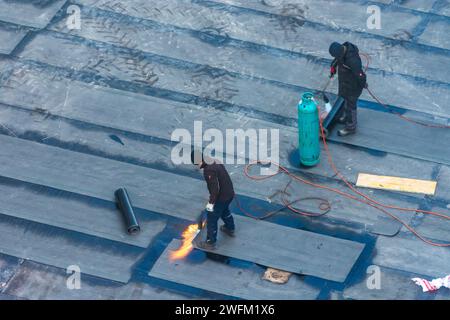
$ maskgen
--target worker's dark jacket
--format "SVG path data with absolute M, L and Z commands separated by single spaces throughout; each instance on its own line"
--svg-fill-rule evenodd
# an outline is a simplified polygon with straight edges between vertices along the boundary
M 230 177 L 223 164 L 214 163 L 212 164 L 203 164 L 202 168 L 205 169 L 203 173 L 210 194 L 209 203 L 213 204 L 217 202 L 225 202 L 231 200 L 235 195 L 232 182 Z
M 343 45 L 347 48 L 344 57 L 341 59 L 334 59 L 331 66 L 337 67 L 339 87 L 339 95 L 345 98 L 352 97 L 359 97 L 363 90 L 366 83 L 366 76 L 362 68 L 362 64 L 358 48 L 354 45 L 346 41 Z

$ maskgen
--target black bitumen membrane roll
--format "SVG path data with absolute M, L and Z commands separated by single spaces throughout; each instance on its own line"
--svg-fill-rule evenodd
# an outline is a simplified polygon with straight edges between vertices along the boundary
M 117 205 L 119 209 L 124 217 L 126 224 L 127 230 L 129 234 L 135 234 L 140 231 L 140 227 L 137 220 L 128 194 L 125 188 L 120 188 L 115 191 L 115 196 L 117 201 Z

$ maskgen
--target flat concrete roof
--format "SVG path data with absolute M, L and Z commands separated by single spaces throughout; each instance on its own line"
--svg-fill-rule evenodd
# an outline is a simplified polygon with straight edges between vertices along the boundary
M 450 8 L 446 0 L 370 1 L 381 8 L 381 30 L 367 27 L 367 1 L 283 0 L 157 0 L 72 0 L 20 1 L 0 0 L 0 217 L 0 299 L 432 299 L 450 299 L 449 289 L 426 294 L 410 280 L 415 277 L 436 278 L 450 274 L 450 249 L 426 245 L 395 220 L 372 207 L 296 182 L 289 187 L 290 196 L 321 197 L 331 202 L 331 211 L 318 218 L 303 217 L 283 209 L 262 224 L 270 226 L 245 234 L 245 239 L 252 239 L 251 252 L 234 252 L 232 241 L 224 247 L 235 258 L 212 256 L 195 248 L 183 261 L 169 262 L 169 251 L 179 245 L 183 230 L 197 218 L 209 197 L 202 175 L 190 165 L 175 165 L 169 157 L 175 144 L 170 135 L 178 127 L 193 131 L 194 121 L 202 121 L 205 129 L 280 129 L 280 163 L 300 177 L 338 190 L 347 190 L 328 164 L 323 146 L 321 163 L 312 169 L 298 166 L 297 105 L 303 92 L 322 90 L 329 73 L 328 45 L 333 41 L 354 43 L 371 59 L 367 73 L 370 89 L 394 111 L 423 123 L 450 125 L 450 80 L 446 66 L 450 65 Z M 384 108 L 365 92 L 358 103 L 360 114 L 358 136 L 343 139 L 331 134 L 329 145 L 336 167 L 354 184 L 359 172 L 438 181 L 435 196 L 368 189 L 359 190 L 387 204 L 450 214 L 449 129 L 429 128 L 408 123 Z M 257 183 L 244 175 L 244 165 L 227 165 L 242 207 L 256 215 L 282 208 L 281 199 L 273 196 L 290 181 L 282 174 Z M 317 258 L 305 274 L 293 275 L 287 284 L 274 286 L 261 278 L 269 258 L 305 250 L 313 242 Z M 421 213 L 388 210 L 434 242 L 450 242 L 450 222 Z M 114 201 L 114 189 L 127 187 L 141 225 L 139 236 L 128 236 Z M 331 276 L 323 246 L 334 249 L 345 244 L 359 247 L 338 274 Z M 66 285 L 66 268 L 81 267 L 83 285 L 81 290 L 69 290 Z M 69 4 L 80 8 L 80 29 L 69 28 Z M 373 268 L 380 268 L 381 289 L 371 290 L 366 284 Z M 313 234 L 316 240 L 300 245 L 289 239 Z M 284 240 L 257 232 L 262 229 L 289 236 Z M 318 210 L 315 201 L 297 204 L 304 210 Z M 337 84 L 334 80 L 326 91 L 334 102 Z M 235 215 L 245 215 L 234 203 L 230 208 Z M 198 281 L 196 273 L 198 269 L 209 282 Z M 245 243 L 239 241 L 239 250 L 245 250 Z M 263 247 L 258 253 L 258 236 Z M 215 270 L 227 275 L 220 279 Z M 281 249 L 275 245 L 293 246 Z

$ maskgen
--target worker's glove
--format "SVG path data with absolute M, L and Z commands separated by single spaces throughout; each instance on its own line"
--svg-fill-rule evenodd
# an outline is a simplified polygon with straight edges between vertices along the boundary
M 211 212 L 215 211 L 214 210 L 214 204 L 208 203 L 206 206 L 206 211 Z
M 332 78 L 336 73 L 337 72 L 335 67 L 333 66 L 331 66 L 330 69 L 330 78 Z

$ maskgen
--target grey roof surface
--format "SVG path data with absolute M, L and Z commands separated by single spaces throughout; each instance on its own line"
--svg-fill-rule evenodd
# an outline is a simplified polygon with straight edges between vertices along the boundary
M 324 147 L 320 164 L 312 168 L 300 167 L 297 152 L 297 104 L 303 92 L 320 90 L 326 82 L 330 60 L 327 48 L 332 41 L 351 41 L 372 58 L 367 76 L 371 90 L 397 112 L 421 122 L 450 125 L 450 34 L 450 5 L 448 0 L 375 1 L 321 0 L 0 0 L 0 204 L 0 300 L 7 299 L 440 299 L 450 299 L 449 289 L 426 294 L 410 280 L 414 277 L 436 278 L 450 274 L 450 248 L 428 246 L 391 218 L 372 207 L 300 183 L 289 186 L 290 197 L 322 197 L 331 202 L 331 212 L 317 218 L 302 217 L 283 210 L 256 229 L 249 218 L 237 217 L 245 230 L 254 230 L 236 240 L 252 239 L 251 245 L 226 243 L 222 249 L 233 257 L 218 257 L 195 249 L 185 260 L 169 262 L 169 251 L 179 245 L 183 230 L 198 217 L 209 197 L 201 174 L 190 165 L 173 165 L 171 133 L 178 128 L 193 129 L 193 121 L 203 121 L 204 128 L 280 129 L 280 163 L 303 178 L 326 186 L 346 190 L 327 162 Z M 438 181 L 435 196 L 366 189 L 360 190 L 383 203 L 450 214 L 450 150 L 448 129 L 426 128 L 408 123 L 381 107 L 365 91 L 359 101 L 359 134 L 346 139 L 331 135 L 329 145 L 336 167 L 354 184 L 359 172 Z M 281 208 L 280 199 L 272 196 L 290 181 L 284 174 L 256 183 L 243 175 L 244 165 L 227 165 L 242 207 L 256 214 Z M 307 258 L 315 270 L 293 275 L 286 285 L 275 285 L 261 279 L 269 260 L 277 256 L 294 254 L 308 234 L 340 254 L 326 259 L 329 250 Z M 436 242 L 450 242 L 450 221 L 425 214 L 388 210 L 429 239 Z M 141 225 L 141 234 L 129 236 L 114 202 L 114 189 L 127 187 Z M 77 264 L 82 270 L 81 290 L 68 290 L 66 267 Z M 367 5 L 380 5 L 382 29 L 367 29 Z M 345 256 L 345 250 L 333 249 L 346 244 L 359 248 L 342 261 L 339 274 L 330 276 L 330 263 Z M 69 30 L 67 22 L 69 5 L 80 7 L 81 29 Z M 367 287 L 369 265 L 381 268 L 381 289 Z M 316 201 L 298 203 L 303 210 L 318 210 Z M 338 84 L 334 80 L 327 91 L 334 100 Z M 244 215 L 235 203 L 231 205 L 233 214 Z

